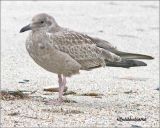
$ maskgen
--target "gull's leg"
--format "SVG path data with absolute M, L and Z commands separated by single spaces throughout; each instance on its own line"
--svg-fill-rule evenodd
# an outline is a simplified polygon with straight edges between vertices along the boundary
M 59 102 L 62 102 L 63 101 L 62 97 L 63 95 L 64 87 L 62 75 L 58 75 L 58 79 L 59 87 L 59 99 L 58 97 Z
M 62 75 L 60 74 L 58 74 L 58 78 L 59 88 L 59 95 L 58 99 L 49 101 L 45 104 L 50 104 L 48 105 L 52 104 L 56 105 L 57 104 L 58 105 L 62 103 L 63 102 L 63 98 L 62 98 L 65 85 L 66 85 L 66 78 L 64 75 L 62 79 Z

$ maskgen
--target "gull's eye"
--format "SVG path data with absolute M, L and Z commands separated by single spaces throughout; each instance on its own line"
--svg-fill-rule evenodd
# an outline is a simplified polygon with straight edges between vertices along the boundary
M 45 22 L 43 21 L 39 22 L 42 24 Z

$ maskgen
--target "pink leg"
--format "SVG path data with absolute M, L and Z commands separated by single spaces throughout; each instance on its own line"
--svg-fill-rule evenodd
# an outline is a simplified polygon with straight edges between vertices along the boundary
M 62 78 L 61 76 L 59 80 L 61 80 L 63 81 L 60 81 L 59 86 L 59 99 L 62 100 L 62 97 L 64 92 L 64 88 L 66 85 L 66 77 L 64 75 L 62 80 Z
M 59 95 L 58 99 L 47 102 L 46 104 L 58 104 L 58 105 L 62 103 L 63 102 L 63 98 L 62 98 L 65 85 L 66 85 L 66 78 L 64 75 L 62 79 L 62 75 L 60 73 L 58 76 L 59 90 Z

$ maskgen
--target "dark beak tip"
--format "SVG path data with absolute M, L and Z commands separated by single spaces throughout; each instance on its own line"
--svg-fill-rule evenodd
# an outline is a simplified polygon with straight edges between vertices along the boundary
M 20 33 L 24 32 L 22 29 L 18 32 Z
M 20 33 L 30 30 L 31 30 L 31 29 L 30 25 L 28 25 L 24 27 L 20 30 Z

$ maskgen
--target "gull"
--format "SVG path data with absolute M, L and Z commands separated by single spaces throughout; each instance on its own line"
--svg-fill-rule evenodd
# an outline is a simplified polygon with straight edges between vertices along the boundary
M 96 68 L 108 66 L 114 67 L 118 67 L 127 68 L 139 66 L 146 66 L 147 64 L 141 61 L 134 59 L 153 59 L 153 57 L 146 55 L 139 54 L 133 53 L 129 53 L 120 51 L 109 42 L 102 39 L 97 38 L 89 36 L 85 34 L 81 33 L 59 26 L 53 17 L 45 13 L 36 14 L 32 19 L 30 24 L 24 27 L 20 31 L 20 33 L 31 30 L 26 40 L 26 48 L 29 54 L 36 63 L 43 68 L 48 71 L 54 73 L 58 75 L 59 91 L 59 97 L 54 100 L 48 101 L 48 104 L 61 104 L 63 101 L 63 92 L 66 85 L 66 77 L 71 77 L 72 75 L 79 74 L 79 70 L 85 70 L 89 71 Z

